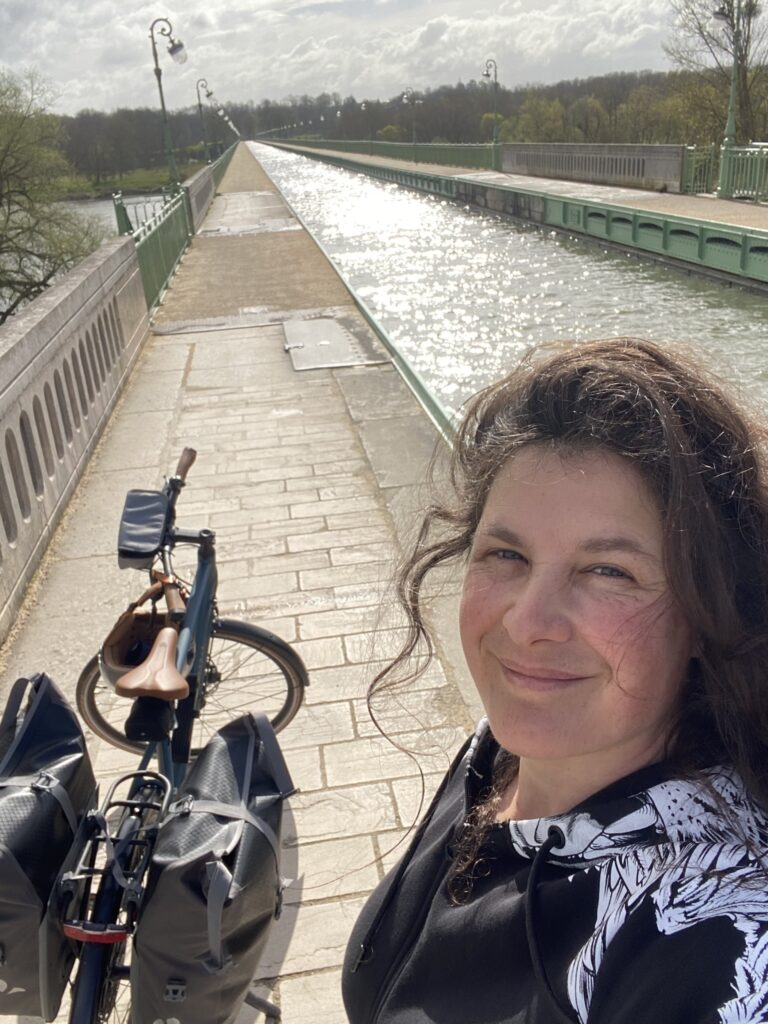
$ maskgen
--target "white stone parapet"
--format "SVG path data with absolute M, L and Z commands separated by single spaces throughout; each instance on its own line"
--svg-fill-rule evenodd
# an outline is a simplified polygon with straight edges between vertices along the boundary
M 133 239 L 121 238 L 105 242 L 100 248 L 0 328 L 0 641 L 5 637 L 24 596 L 25 589 L 38 566 L 53 531 L 101 433 L 148 332 L 148 313 Z

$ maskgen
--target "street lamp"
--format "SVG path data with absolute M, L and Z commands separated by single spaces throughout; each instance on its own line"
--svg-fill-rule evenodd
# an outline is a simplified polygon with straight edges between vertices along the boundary
M 482 76 L 490 81 L 492 76 L 493 82 L 493 134 L 492 139 L 494 147 L 497 145 L 497 107 L 498 85 L 498 72 L 497 63 L 492 57 L 486 60 L 485 67 Z
M 416 94 L 412 88 L 408 87 L 403 91 L 402 103 L 411 105 L 411 118 L 412 136 L 411 140 L 412 146 L 412 161 L 416 163 L 416 106 L 424 101 L 416 98 Z
M 341 121 L 342 116 L 342 112 L 339 108 L 336 112 L 337 134 L 339 139 L 343 139 L 343 129 Z
M 717 191 L 718 196 L 728 198 L 733 195 L 730 180 L 731 152 L 736 140 L 736 111 L 738 88 L 740 49 L 741 51 L 741 19 L 742 11 L 741 0 L 735 0 L 735 6 L 728 7 L 724 2 L 713 14 L 714 18 L 729 24 L 733 14 L 732 33 L 733 59 L 732 65 L 729 98 L 725 130 L 719 167 Z
M 205 98 L 210 100 L 213 96 L 213 92 L 208 88 L 208 84 L 206 80 L 201 78 L 196 83 L 197 102 L 202 131 L 202 138 L 207 162 L 211 163 L 211 158 L 206 135 L 206 129 L 204 116 L 200 92 L 201 88 L 205 89 Z
M 735 144 L 736 126 L 736 106 L 737 100 L 739 63 L 741 40 L 741 0 L 736 0 L 735 7 L 733 11 L 733 32 L 732 36 L 733 48 L 733 59 L 731 75 L 730 91 L 725 132 L 723 146 L 731 146 Z M 731 21 L 731 10 L 723 3 L 713 14 L 714 18 L 727 24 Z
M 157 18 L 150 25 L 150 35 L 154 64 L 154 71 L 158 86 L 162 113 L 164 140 L 167 162 L 172 183 L 177 184 L 179 175 L 176 165 L 168 118 L 162 86 L 162 72 L 159 64 L 155 34 L 155 27 L 159 25 L 158 32 L 169 40 L 168 51 L 174 61 L 180 64 L 186 62 L 187 56 L 183 43 L 172 35 L 172 26 L 168 18 Z
M 369 145 L 368 148 L 369 155 L 372 155 L 372 129 L 370 112 L 368 113 L 366 119 L 367 124 L 368 140 Z M 366 101 L 363 101 L 360 105 L 360 109 L 362 113 L 366 113 L 368 110 L 368 105 Z

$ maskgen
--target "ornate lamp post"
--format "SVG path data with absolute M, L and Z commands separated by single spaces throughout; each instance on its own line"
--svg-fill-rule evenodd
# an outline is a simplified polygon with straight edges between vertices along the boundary
M 404 90 L 402 100 L 404 104 L 410 104 L 411 108 L 411 127 L 412 161 L 416 163 L 416 104 L 424 101 L 418 100 L 413 89 L 408 87 Z
M 370 113 L 367 113 L 366 122 L 367 120 L 368 144 L 368 149 L 369 155 L 372 155 L 372 133 Z M 360 105 L 360 109 L 362 113 L 366 113 L 368 109 L 367 101 L 363 101 Z
M 205 90 L 205 98 L 210 100 L 213 96 L 213 92 L 208 88 L 208 84 L 206 80 L 201 78 L 196 82 L 197 104 L 201 123 L 202 137 L 207 163 L 211 163 L 211 158 L 206 133 L 205 121 L 204 116 L 200 92 L 201 87 Z
M 172 35 L 173 30 L 170 21 L 166 18 L 156 18 L 150 26 L 150 35 L 154 64 L 154 71 L 157 81 L 160 99 L 163 123 L 164 142 L 170 177 L 173 183 L 177 183 L 179 175 L 176 165 L 168 118 L 162 86 L 162 72 L 159 64 L 157 48 L 155 37 L 155 29 L 159 24 L 158 33 L 169 40 L 168 51 L 174 61 L 180 64 L 186 62 L 187 56 L 183 43 Z
M 730 198 L 733 193 L 730 177 L 732 151 L 736 140 L 736 111 L 740 68 L 739 64 L 741 53 L 741 30 L 742 8 L 741 0 L 736 0 L 730 7 L 723 3 L 713 14 L 714 18 L 729 24 L 733 17 L 732 28 L 733 60 L 725 132 L 721 152 L 718 178 L 717 193 L 719 197 Z
M 497 112 L 498 80 L 498 72 L 497 63 L 492 57 L 486 60 L 484 72 L 483 70 L 482 76 L 493 81 L 493 135 L 492 139 L 494 146 L 497 144 Z

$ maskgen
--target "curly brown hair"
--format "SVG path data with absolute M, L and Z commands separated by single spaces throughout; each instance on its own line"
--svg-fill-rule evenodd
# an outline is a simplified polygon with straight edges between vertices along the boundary
M 449 496 L 429 506 L 413 549 L 398 575 L 398 595 L 408 617 L 409 629 L 401 654 L 372 682 L 369 696 L 392 684 L 413 678 L 406 669 L 414 652 L 433 653 L 421 606 L 422 585 L 431 570 L 469 551 L 491 485 L 500 467 L 525 446 L 547 442 L 565 452 L 603 451 L 621 455 L 640 472 L 658 501 L 663 521 L 665 567 L 670 586 L 692 629 L 697 653 L 691 664 L 678 724 L 669 741 L 668 756 L 680 772 L 695 774 L 714 763 L 732 765 L 740 773 L 753 797 L 768 808 L 768 498 L 765 481 L 765 425 L 740 411 L 724 385 L 697 367 L 695 360 L 643 340 L 620 338 L 563 348 L 534 350 L 507 376 L 471 399 L 456 436 L 451 459 Z

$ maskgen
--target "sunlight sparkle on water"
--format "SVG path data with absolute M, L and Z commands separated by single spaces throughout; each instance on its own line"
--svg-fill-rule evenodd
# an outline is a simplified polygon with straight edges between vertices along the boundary
M 706 349 L 725 375 L 754 390 L 768 403 L 768 376 L 763 343 L 768 327 L 768 305 L 765 298 L 561 235 L 515 224 L 509 220 L 263 146 L 257 154 L 282 191 L 332 257 L 343 275 L 446 408 L 456 409 L 469 394 L 506 372 L 532 343 L 560 339 L 582 339 L 627 335 L 682 341 Z

